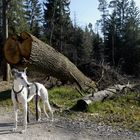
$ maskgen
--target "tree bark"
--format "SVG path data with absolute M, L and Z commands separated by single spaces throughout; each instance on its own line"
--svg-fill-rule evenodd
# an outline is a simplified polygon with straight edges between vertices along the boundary
M 9 0 L 5 1 L 7 0 L 2 0 L 2 15 L 3 25 L 2 23 L 3 30 L 2 28 L 3 32 L 2 30 L 3 34 L 3 43 L 8 37 L 8 23 L 7 14 L 7 10 L 8 2 L 10 2 L 10 0 L 8 1 Z M 6 81 L 10 81 L 11 76 L 10 75 L 10 65 L 8 63 L 7 64 L 5 60 L 3 60 L 2 65 L 3 80 Z
M 94 103 L 99 101 L 102 102 L 107 99 L 110 99 L 121 95 L 125 92 L 127 92 L 131 90 L 131 91 L 138 85 L 132 84 L 127 84 L 125 85 L 115 85 L 111 87 L 104 90 L 98 91 L 93 94 L 89 94 L 82 98 L 83 99 L 78 100 L 76 104 L 72 109 L 83 111 L 87 109 L 90 104 Z
M 107 90 L 103 90 L 93 93 L 95 94 L 89 94 L 82 98 L 83 99 L 78 100 L 75 106 L 71 108 L 73 109 L 71 110 L 85 111 L 88 107 L 89 105 L 99 101 L 102 102 L 107 99 L 109 99 L 115 97 L 117 95 L 117 91 L 114 89 L 105 89 Z
M 84 75 L 71 61 L 63 55 L 47 44 L 46 44 L 38 39 L 34 36 L 26 32 L 23 32 L 19 35 L 21 36 L 15 36 L 8 38 L 4 46 L 4 51 L 5 57 L 7 61 L 8 62 L 13 65 L 17 65 L 18 67 L 20 66 L 16 64 L 18 64 L 24 59 L 26 59 L 26 65 L 30 68 L 49 75 L 55 77 L 63 82 L 69 81 L 69 82 L 73 83 L 75 82 L 82 91 L 87 92 L 94 92 L 94 91 L 96 88 L 95 82 L 93 81 L 89 78 Z

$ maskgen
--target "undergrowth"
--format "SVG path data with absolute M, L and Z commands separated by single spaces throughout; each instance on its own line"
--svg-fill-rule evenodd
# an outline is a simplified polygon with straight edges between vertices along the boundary
M 87 109 L 83 114 L 83 116 L 81 112 L 69 112 L 66 117 L 73 118 L 78 118 L 80 113 L 80 117 L 84 116 L 87 120 L 87 118 L 93 121 L 100 122 L 110 125 L 116 126 L 120 126 L 126 128 L 137 131 L 140 131 L 140 94 L 138 93 L 131 92 L 120 96 L 119 96 L 113 99 L 104 101 L 105 102 L 97 102 L 89 105 Z M 50 90 L 49 91 L 49 99 L 52 106 L 56 106 L 62 109 L 61 115 L 66 115 L 65 109 L 66 110 L 67 110 L 72 107 L 76 104 L 77 100 L 81 98 L 80 94 L 75 90 L 69 87 L 57 87 L 59 88 L 54 88 Z M 10 91 L 11 90 L 6 90 L 8 91 L 1 92 L 0 95 L 0 106 L 4 107 L 8 106 L 12 106 Z M 34 105 L 35 104 L 31 103 L 30 107 L 33 111 L 34 109 Z

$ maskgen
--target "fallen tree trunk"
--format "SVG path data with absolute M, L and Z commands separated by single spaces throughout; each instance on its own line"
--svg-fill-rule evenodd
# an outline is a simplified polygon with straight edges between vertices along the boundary
M 8 38 L 4 46 L 4 52 L 5 58 L 7 62 L 14 66 L 20 67 L 21 62 L 26 59 L 26 67 L 27 65 L 30 70 L 30 68 L 40 72 L 42 72 L 48 75 L 55 77 L 63 82 L 69 81 L 69 82 L 73 83 L 75 82 L 78 86 L 79 88 L 85 92 L 90 92 L 90 93 L 94 91 L 96 87 L 95 82 L 93 81 L 89 78 L 84 75 L 71 61 L 63 55 L 47 44 L 46 44 L 38 39 L 34 36 L 26 32 L 22 32 L 19 37 L 18 35 L 14 36 Z
M 94 93 L 94 96 L 93 94 L 89 94 L 85 96 L 81 99 L 77 101 L 76 106 L 74 107 L 76 110 L 83 111 L 87 109 L 89 105 L 93 103 L 98 101 L 102 101 L 106 99 L 113 98 L 111 97 L 116 96 L 114 95 L 118 93 L 114 92 L 114 93 L 110 91 L 109 92 L 106 88 L 106 90 L 102 90 Z
M 100 101 L 103 102 L 104 100 L 112 98 L 122 94 L 123 92 L 127 92 L 128 90 L 132 90 L 135 85 L 125 84 L 127 85 L 120 85 L 118 84 L 104 90 L 98 91 L 93 94 L 86 95 L 86 96 L 79 100 L 78 100 L 76 104 L 72 109 L 82 111 L 86 110 L 90 104 Z

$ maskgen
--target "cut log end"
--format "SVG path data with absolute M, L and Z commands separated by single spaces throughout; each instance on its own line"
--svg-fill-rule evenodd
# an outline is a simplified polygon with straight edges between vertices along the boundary
M 4 46 L 4 53 L 5 59 L 6 59 L 8 63 L 13 64 L 17 64 L 21 59 L 19 48 L 19 43 L 15 41 L 17 40 L 14 38 L 8 38 L 6 41 L 5 45 Z
M 81 100 L 83 99 L 77 101 L 77 109 L 81 111 L 83 111 L 87 109 L 88 105 L 86 101 L 87 100 Z
M 13 36 L 8 38 L 5 43 L 4 46 L 4 55 L 7 62 L 13 65 L 14 64 L 18 64 L 22 59 L 23 58 L 27 59 L 27 61 L 30 57 L 32 43 L 32 39 L 30 35 L 28 33 L 24 32 L 19 35 L 21 36 L 15 35 Z
M 32 44 L 33 39 L 32 38 L 29 33 L 25 32 L 21 32 L 23 33 L 20 33 L 20 38 L 23 40 L 20 46 L 21 55 L 26 59 L 29 60 L 31 52 Z
M 89 99 L 85 100 L 87 99 L 81 99 L 77 101 L 76 105 L 71 108 L 71 110 L 82 111 L 86 111 L 90 103 L 91 105 L 92 101 Z

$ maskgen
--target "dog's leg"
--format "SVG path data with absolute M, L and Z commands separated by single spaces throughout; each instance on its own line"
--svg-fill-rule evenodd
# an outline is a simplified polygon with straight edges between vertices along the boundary
M 27 122 L 29 123 L 30 122 L 29 115 L 29 107 L 27 110 Z
M 51 119 L 53 122 L 53 112 L 50 105 L 48 100 L 44 101 L 44 111 L 47 117 L 48 117 L 48 113 L 47 115 L 45 107 L 46 105 L 48 109 L 51 114 Z
M 24 109 L 24 113 L 23 118 L 24 116 L 23 120 L 24 120 L 23 124 L 24 128 L 22 131 L 22 133 L 25 133 L 27 128 L 27 103 L 28 102 L 24 103 L 23 107 Z
M 13 102 L 14 112 L 15 120 L 15 124 L 13 125 L 15 125 L 13 129 L 13 131 L 14 133 L 17 129 L 18 116 L 18 107 L 16 102 Z
M 38 106 L 37 104 L 39 116 L 38 121 L 41 121 L 41 109 L 38 101 Z
M 48 119 L 49 117 L 46 111 L 46 105 L 44 104 L 46 104 L 44 100 L 43 103 L 43 109 L 45 114 Z
M 53 122 L 53 112 L 49 103 L 48 96 L 48 92 L 46 88 L 44 86 L 40 92 L 41 96 L 41 97 L 43 101 L 43 109 L 45 114 L 47 118 L 49 118 L 48 114 L 46 112 L 46 105 L 48 109 L 51 114 L 51 119 Z
M 51 116 L 51 121 L 53 121 L 53 112 L 49 103 L 49 101 L 48 99 L 46 103 L 47 105 L 49 112 L 50 110 Z
M 41 109 L 39 104 L 39 96 L 38 95 L 35 95 L 35 97 L 34 97 L 34 102 L 35 102 L 35 111 L 36 111 L 36 121 L 41 121 Z M 38 97 L 37 96 L 38 96 Z M 38 98 L 38 99 L 37 99 Z

